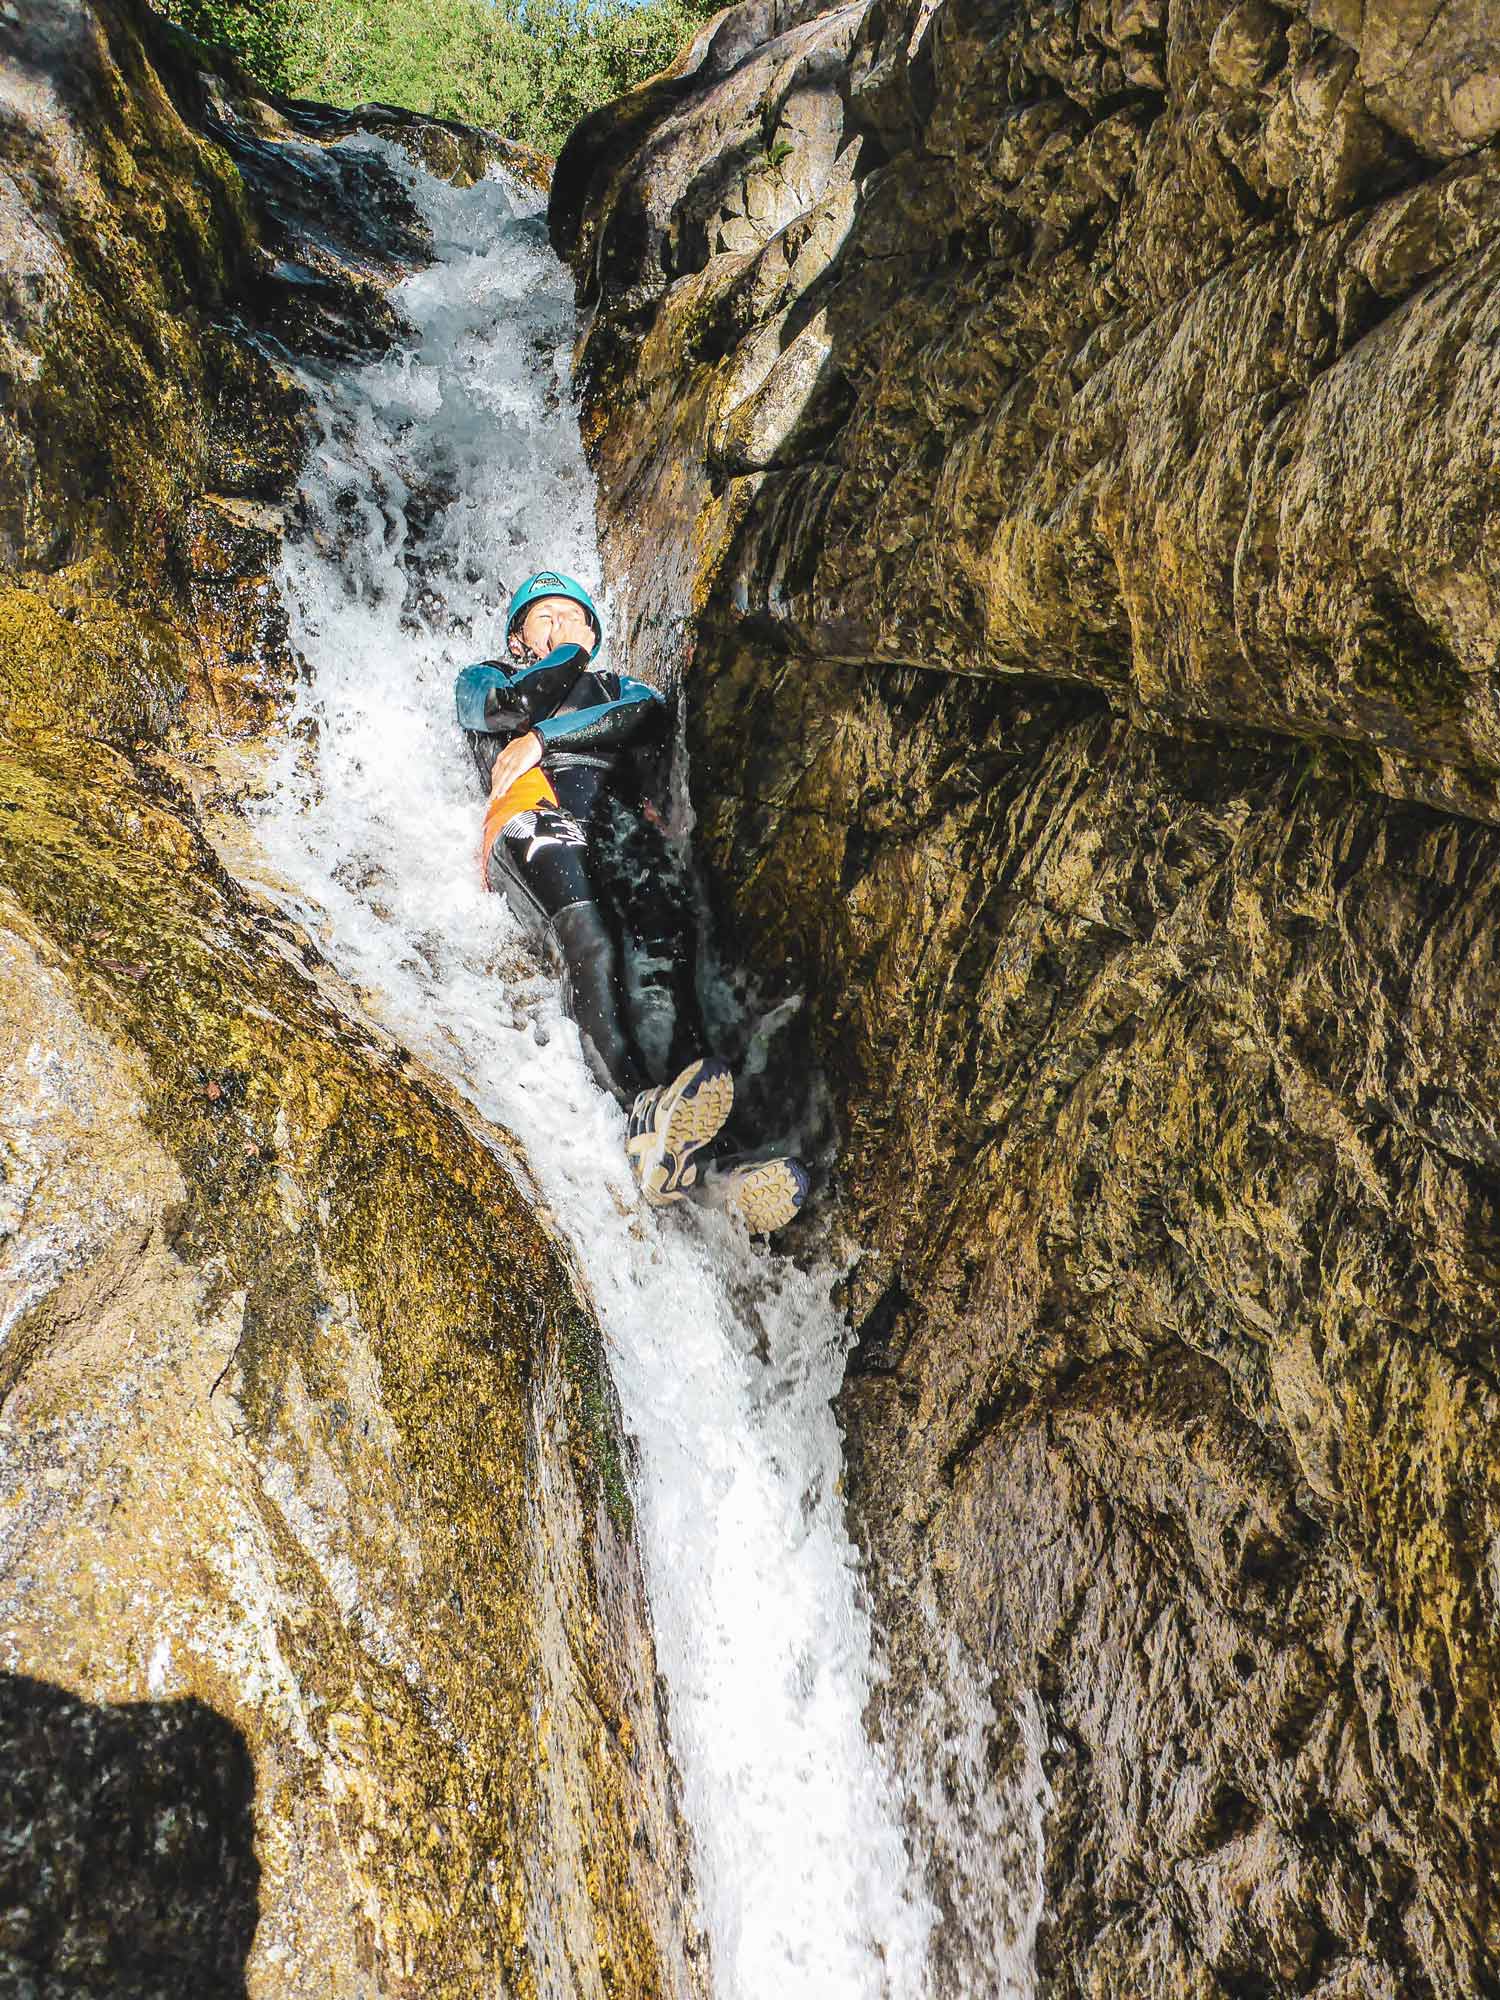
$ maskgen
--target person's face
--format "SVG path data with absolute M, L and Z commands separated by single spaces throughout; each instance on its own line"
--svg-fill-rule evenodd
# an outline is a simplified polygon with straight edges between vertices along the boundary
M 545 596 L 538 599 L 529 607 L 518 629 L 519 637 L 530 652 L 540 657 L 563 645 L 578 644 L 591 654 L 595 641 L 594 627 L 582 607 L 569 598 L 558 596 Z

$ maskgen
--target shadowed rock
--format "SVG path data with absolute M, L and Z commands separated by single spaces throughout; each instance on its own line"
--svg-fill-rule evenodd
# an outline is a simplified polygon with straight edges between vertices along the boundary
M 44 1682 L 0 1675 L 0 1966 L 8 1991 L 132 2000 L 166 2000 L 168 1996 L 245 1994 L 244 1967 L 256 1926 L 259 1874 L 253 1843 L 253 1766 L 241 1733 L 200 1701 L 148 1702 L 115 1707 L 90 1705 Z

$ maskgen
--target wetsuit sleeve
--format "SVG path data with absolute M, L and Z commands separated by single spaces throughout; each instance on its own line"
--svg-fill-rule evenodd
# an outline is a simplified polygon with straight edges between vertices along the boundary
M 666 706 L 654 689 L 625 675 L 619 676 L 620 695 L 606 702 L 552 716 L 534 725 L 545 747 L 564 747 L 571 750 L 618 748 L 638 740 L 647 730 L 660 724 Z
M 458 722 L 465 730 L 485 734 L 509 733 L 524 726 L 527 720 L 525 713 L 511 691 L 511 676 L 493 661 L 469 665 L 458 674 L 455 684 L 455 702 Z
M 578 644 L 557 648 L 532 666 L 515 673 L 510 680 L 509 697 L 520 703 L 530 723 L 534 724 L 547 715 L 570 694 L 581 676 L 590 669 L 590 654 Z
M 590 664 L 586 649 L 575 645 L 558 648 L 531 667 L 511 672 L 495 662 L 481 662 L 463 669 L 456 679 L 455 694 L 458 722 L 466 729 L 488 734 L 513 733 L 525 730 L 566 698 Z

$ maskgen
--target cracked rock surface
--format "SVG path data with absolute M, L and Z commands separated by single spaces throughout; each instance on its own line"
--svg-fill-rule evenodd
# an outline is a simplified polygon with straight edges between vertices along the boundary
M 589 316 L 581 357 L 608 550 L 639 656 L 685 663 L 694 806 L 735 956 L 807 993 L 805 1020 L 843 1118 L 839 1187 L 851 1236 L 850 1503 L 890 1642 L 897 1699 L 933 1670 L 916 1602 L 932 1590 L 1007 1713 L 1040 1704 L 1050 1787 L 1038 1987 L 1045 1996 L 1457 2000 L 1500 1991 L 1496 1726 L 1500 1617 L 1500 1052 L 1500 31 L 1477 0 L 876 0 L 833 9 L 747 0 L 709 28 L 678 69 L 582 125 L 559 162 L 550 217 Z

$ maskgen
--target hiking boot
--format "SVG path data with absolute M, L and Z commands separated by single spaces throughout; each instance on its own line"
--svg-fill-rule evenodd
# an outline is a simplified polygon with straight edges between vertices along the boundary
M 733 1077 L 726 1062 L 709 1057 L 691 1063 L 669 1084 L 639 1092 L 628 1116 L 626 1150 L 645 1199 L 654 1206 L 681 1199 L 698 1178 L 698 1155 L 715 1137 L 731 1113 L 734 1092 Z
M 705 1172 L 693 1196 L 700 1204 L 729 1214 L 743 1223 L 752 1234 L 765 1235 L 782 1228 L 792 1221 L 805 1205 L 811 1188 L 810 1176 L 801 1162 L 792 1156 L 780 1156 L 765 1161 L 711 1165 Z

